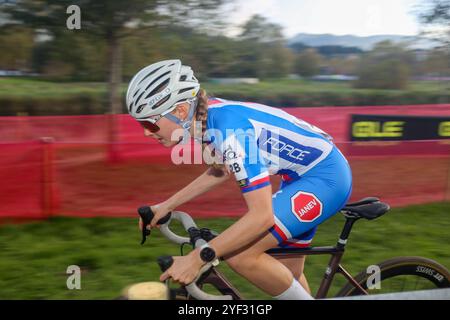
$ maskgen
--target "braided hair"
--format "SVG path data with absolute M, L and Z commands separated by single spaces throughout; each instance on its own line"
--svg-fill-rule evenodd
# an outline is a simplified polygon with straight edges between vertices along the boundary
M 200 89 L 197 95 L 197 103 L 195 117 L 197 122 L 201 122 L 201 126 L 202 136 L 203 137 L 206 130 L 207 125 L 206 123 L 208 111 L 208 101 L 209 97 L 204 89 Z M 220 163 L 213 162 L 212 164 L 209 164 L 208 174 L 217 177 L 222 177 L 225 173 L 225 166 Z M 202 140 L 202 151 L 204 155 L 207 147 L 207 142 Z M 215 152 L 216 151 L 212 150 L 210 156 L 211 160 L 215 158 Z

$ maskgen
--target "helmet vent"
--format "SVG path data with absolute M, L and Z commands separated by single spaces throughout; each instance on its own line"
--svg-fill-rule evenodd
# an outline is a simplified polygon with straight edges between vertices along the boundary
M 194 88 L 196 87 L 191 87 L 189 88 L 185 88 L 178 91 L 178 94 L 180 94 L 188 91 L 196 89 Z
M 142 104 L 137 108 L 136 113 L 138 114 L 142 111 L 146 104 Z
M 139 96 L 135 99 L 134 100 L 134 105 L 138 104 L 137 103 L 141 98 L 145 92 L 146 91 L 142 91 Z M 133 105 L 132 103 L 131 108 Z
M 157 103 L 153 106 L 150 108 L 153 110 L 157 109 L 159 107 L 170 99 L 171 95 L 170 93 L 169 95 L 164 98 Z
M 168 79 L 166 80 L 159 85 L 146 96 L 146 98 L 148 98 L 163 90 L 168 84 L 170 80 Z
M 159 81 L 159 80 L 168 75 L 172 72 L 169 71 L 167 72 L 166 72 L 155 79 L 145 88 L 145 92 L 146 91 L 153 85 Z M 167 85 L 170 79 L 167 79 L 160 85 L 153 90 L 152 91 L 147 97 L 149 97 L 157 93 L 158 91 L 162 89 L 161 87 L 163 84 Z
M 133 95 L 133 98 L 135 98 L 135 97 L 140 91 L 141 90 L 137 90 Z
M 164 66 L 161 66 L 157 68 L 156 69 L 149 73 L 143 78 L 141 80 L 138 84 L 138 85 L 142 83 L 142 82 L 153 74 L 155 73 L 163 67 Z
M 133 101 L 131 103 L 129 107 L 129 112 L 131 113 L 133 109 L 133 107 L 137 105 L 137 103 L 142 96 L 144 92 L 143 90 L 137 99 L 133 99 Z M 133 98 L 134 98 L 134 96 L 138 93 L 140 92 L 138 91 L 134 94 Z

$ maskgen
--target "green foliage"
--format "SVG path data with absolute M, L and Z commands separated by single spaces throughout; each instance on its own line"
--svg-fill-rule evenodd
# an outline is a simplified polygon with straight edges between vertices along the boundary
M 47 42 L 41 43 L 35 47 L 33 63 L 37 70 L 43 74 L 47 79 L 59 80 L 92 81 L 105 79 L 107 74 L 106 53 L 106 43 L 92 37 L 87 37 L 72 31 L 67 30 L 64 32 L 58 33 L 51 41 Z
M 22 26 L 8 27 L 0 27 L 0 69 L 13 70 L 26 70 L 30 68 L 30 64 L 33 46 L 33 30 Z
M 304 44 L 300 42 L 296 42 L 289 45 L 289 46 L 294 52 L 299 53 L 309 49 L 315 49 L 320 55 L 328 57 L 333 57 L 341 55 L 362 54 L 363 50 L 356 47 L 352 47 L 336 45 L 325 45 L 313 47 Z
M 283 42 L 284 40 L 282 33 L 282 28 L 280 25 L 269 22 L 267 18 L 257 14 L 251 16 L 247 22 L 242 26 L 242 31 L 239 37 L 240 39 L 252 42 L 265 43 Z
M 319 73 L 360 74 L 362 79 L 355 86 L 363 88 L 406 89 L 409 74 L 420 75 L 429 73 L 445 75 L 448 68 L 448 53 L 440 54 L 433 53 L 425 62 L 415 61 L 407 50 L 387 43 L 380 45 L 360 58 L 362 51 L 356 48 L 333 46 L 323 46 L 313 49 L 298 43 L 287 47 L 280 26 L 259 15 L 255 15 L 242 25 L 242 33 L 235 38 L 223 36 L 223 11 L 226 0 L 184 0 L 180 1 L 168 0 L 97 1 L 87 0 L 20 0 L 8 10 L 12 20 L 21 23 L 20 27 L 4 26 L 0 35 L 0 45 L 7 45 L 0 59 L 0 66 L 15 66 L 10 62 L 14 60 L 21 66 L 32 67 L 32 71 L 40 73 L 46 78 L 54 80 L 103 81 L 114 71 L 114 82 L 110 76 L 107 81 L 117 83 L 129 79 L 143 66 L 162 59 L 179 58 L 185 63 L 191 65 L 200 78 L 213 77 L 235 77 L 282 78 L 291 73 L 297 73 L 307 77 Z M 65 26 L 67 17 L 65 10 L 69 4 L 77 4 L 81 7 L 82 21 L 81 30 L 67 30 Z M 44 42 L 33 42 L 27 38 L 30 31 L 44 30 L 50 37 Z M 28 32 L 16 32 L 14 28 L 22 28 Z M 440 8 L 436 14 L 444 12 Z
M 237 75 L 246 77 L 271 78 L 283 77 L 291 72 L 293 60 L 293 53 L 285 45 L 285 40 L 282 34 L 282 30 L 281 26 L 270 22 L 265 17 L 258 15 L 253 15 L 242 27 L 242 31 L 237 40 L 236 47 L 238 49 L 237 60 Z
M 409 90 L 396 90 L 364 89 L 352 88 L 351 83 L 325 82 L 273 79 L 264 81 L 254 85 L 243 84 L 229 85 L 219 85 L 202 80 L 202 85 L 210 95 L 232 100 L 253 101 L 279 107 L 342 106 L 356 105 L 423 104 L 450 103 L 450 84 L 442 85 L 431 82 L 411 82 Z M 24 112 L 30 115 L 103 114 L 107 111 L 106 95 L 107 88 L 105 83 L 83 82 L 74 83 L 66 82 L 53 82 L 40 80 L 0 78 L 0 115 L 15 115 L 19 112 Z M 122 84 L 120 91 L 122 104 L 124 104 L 124 100 L 127 84 Z M 127 112 L 124 106 L 121 112 Z
M 0 299 L 113 299 L 119 295 L 122 288 L 133 283 L 147 281 L 158 281 L 160 272 L 155 260 L 161 255 L 180 255 L 179 248 L 162 237 L 159 231 L 154 231 L 145 246 L 139 246 L 140 237 L 136 219 L 106 218 L 69 218 L 57 217 L 47 221 L 22 224 L 4 224 L 0 226 Z M 448 268 L 450 267 L 449 233 L 450 221 L 448 215 L 450 203 L 446 202 L 397 209 L 393 209 L 386 215 L 374 221 L 361 220 L 356 223 L 349 240 L 348 246 L 342 264 L 354 275 L 368 266 L 396 256 L 416 255 L 434 259 Z M 312 243 L 316 246 L 335 244 L 344 221 L 343 215 L 338 214 L 321 225 Z M 306 259 L 305 273 L 314 292 L 316 291 L 330 256 L 311 256 Z M 223 262 L 220 268 L 247 299 L 267 299 L 271 298 L 231 271 Z M 68 266 L 74 264 L 82 267 L 81 290 L 67 290 L 66 285 L 67 276 L 66 271 Z M 197 221 L 200 227 L 208 227 L 221 232 L 234 222 L 233 218 L 220 219 L 201 219 Z M 331 291 L 332 296 L 344 283 L 343 278 L 337 276 Z M 181 233 L 181 227 L 176 225 L 176 232 Z M 185 245 L 185 254 L 189 249 Z
M 304 77 L 311 77 L 319 73 L 319 70 L 321 61 L 321 57 L 315 49 L 307 49 L 297 55 L 295 63 L 295 67 L 294 72 Z
M 450 47 L 446 48 L 437 48 L 431 51 L 429 55 L 423 64 L 423 72 L 426 74 L 430 74 L 444 76 L 450 76 Z
M 66 9 L 71 5 L 78 5 L 82 15 L 82 23 L 81 30 L 74 31 L 87 38 L 95 36 L 98 40 L 106 42 L 107 57 L 102 56 L 100 52 L 96 52 L 97 59 L 103 59 L 107 61 L 108 79 L 108 105 L 111 113 L 120 113 L 120 103 L 118 95 L 118 87 L 122 80 L 122 39 L 131 35 L 135 29 L 150 28 L 167 23 L 182 23 L 186 17 L 184 13 L 195 15 L 199 11 L 205 14 L 217 12 L 224 0 L 209 0 L 205 1 L 195 0 L 129 0 L 125 1 L 119 0 L 79 0 L 75 1 L 69 0 L 18 0 L 9 7 L 8 13 L 13 21 L 29 26 L 37 30 L 43 28 L 49 35 L 54 37 L 56 48 L 55 54 L 66 58 L 66 50 L 72 49 L 75 41 L 69 41 L 58 47 L 58 40 L 66 42 L 67 38 L 63 36 L 62 40 L 60 36 L 69 31 L 65 29 Z M 50 61 L 47 65 L 46 74 L 63 78 L 69 77 L 73 79 L 85 76 L 83 67 L 90 64 L 89 58 L 81 58 L 77 56 L 75 61 L 56 59 Z M 83 43 L 83 53 L 89 53 L 93 48 Z M 208 24 L 210 20 L 202 19 L 201 22 Z M 102 66 L 98 69 L 102 70 Z
M 365 54 L 361 60 L 357 73 L 359 77 L 355 84 L 357 88 L 391 89 L 405 89 L 408 84 L 410 72 L 410 67 L 407 61 L 412 61 L 412 58 L 409 52 L 402 47 L 395 45 L 388 41 L 385 41 L 377 44 L 373 50 Z

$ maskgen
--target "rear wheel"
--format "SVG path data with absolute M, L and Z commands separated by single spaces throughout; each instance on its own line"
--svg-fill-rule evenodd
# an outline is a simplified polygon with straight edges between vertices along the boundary
M 361 286 L 371 294 L 380 294 L 406 291 L 427 290 L 439 288 L 446 288 L 450 287 L 450 273 L 444 266 L 432 260 L 420 257 L 398 257 L 383 262 L 377 265 L 380 269 L 380 278 L 379 288 L 369 289 L 367 287 L 373 283 L 372 277 L 368 286 L 369 277 L 371 277 L 371 273 L 364 271 L 358 274 L 355 279 Z M 362 291 L 349 283 L 338 292 L 337 297 L 341 297 L 359 295 L 363 295 Z

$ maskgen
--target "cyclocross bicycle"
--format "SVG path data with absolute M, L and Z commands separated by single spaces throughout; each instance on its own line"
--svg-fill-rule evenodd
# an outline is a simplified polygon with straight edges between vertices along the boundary
M 315 298 L 320 299 L 326 298 L 335 275 L 339 273 L 346 278 L 347 284 L 337 293 L 336 297 L 392 292 L 421 290 L 450 287 L 450 273 L 444 266 L 432 260 L 420 257 L 396 257 L 377 264 L 379 271 L 378 277 L 381 290 L 370 290 L 368 280 L 371 275 L 364 271 L 353 277 L 340 263 L 344 253 L 350 233 L 355 222 L 360 219 L 374 220 L 389 211 L 390 207 L 375 197 L 368 197 L 356 202 L 348 204 L 339 211 L 347 218 L 336 245 L 332 246 L 299 248 L 274 248 L 266 252 L 274 257 L 287 258 L 292 258 L 305 255 L 319 255 L 328 254 L 332 256 L 329 262 Z M 176 288 L 169 288 L 169 281 L 166 281 L 168 298 L 178 300 L 194 299 L 199 300 L 239 300 L 244 298 L 238 291 L 211 262 L 202 267 L 196 279 L 189 285 Z M 180 245 L 191 244 L 193 248 L 199 247 L 217 236 L 216 232 L 206 228 L 198 228 L 191 216 L 186 213 L 178 211 L 174 211 L 158 221 L 162 234 L 170 240 Z M 144 223 L 142 234 L 142 245 L 150 234 L 146 227 L 151 221 L 154 215 L 149 206 L 143 206 L 137 210 Z M 180 220 L 189 237 L 179 236 L 169 229 L 172 220 Z M 169 268 L 173 262 L 172 256 L 163 256 L 158 258 L 158 264 L 163 272 Z M 205 284 L 210 284 L 219 291 L 220 295 L 211 294 L 201 290 Z

